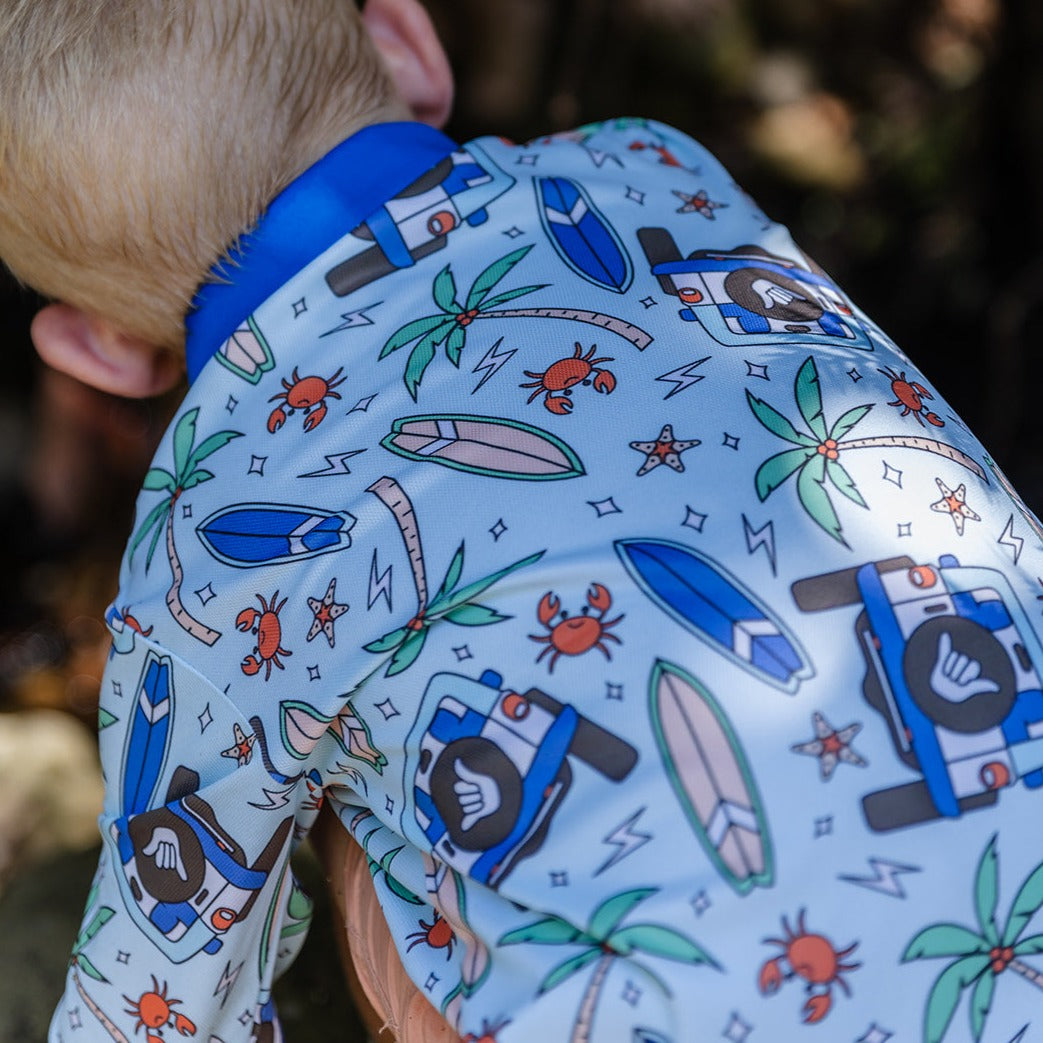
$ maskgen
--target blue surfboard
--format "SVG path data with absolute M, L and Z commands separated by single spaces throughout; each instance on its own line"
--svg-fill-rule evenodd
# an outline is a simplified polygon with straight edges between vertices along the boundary
M 655 604 L 677 622 L 741 668 L 762 680 L 791 694 L 795 693 L 801 680 L 814 675 L 809 659 L 796 637 L 775 613 L 718 563 L 688 547 L 671 541 L 651 539 L 616 540 L 616 551 L 627 570 L 643 591 Z
M 275 504 L 237 504 L 218 510 L 197 527 L 197 534 L 210 554 L 223 563 L 237 567 L 250 567 L 303 560 L 314 556 L 347 548 L 351 545 L 350 531 L 357 520 L 348 512 L 330 512 L 317 508 Z
M 582 186 L 568 178 L 554 177 L 541 177 L 534 180 L 541 221 L 545 232 L 563 261 L 581 277 L 605 289 L 620 293 L 626 292 L 632 280 L 633 270 L 631 260 L 616 231 L 595 206 Z
M 138 814 L 149 808 L 159 782 L 165 760 L 171 725 L 174 697 L 172 678 L 172 666 L 170 658 L 149 650 L 137 689 L 135 706 L 125 749 L 122 776 L 122 812 L 127 816 Z

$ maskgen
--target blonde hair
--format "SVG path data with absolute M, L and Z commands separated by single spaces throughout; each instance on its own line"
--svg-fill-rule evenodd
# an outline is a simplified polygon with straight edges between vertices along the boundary
M 391 82 L 351 0 L 4 0 L 0 16 L 0 256 L 18 278 L 42 293 L 109 320 L 123 331 L 169 349 L 183 346 L 183 317 L 193 294 L 213 264 L 258 217 L 272 197 L 369 115 L 395 103 Z

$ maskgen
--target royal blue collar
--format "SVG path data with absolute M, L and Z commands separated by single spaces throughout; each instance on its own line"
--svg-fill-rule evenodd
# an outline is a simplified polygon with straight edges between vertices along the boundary
M 186 320 L 186 359 L 189 381 L 193 381 L 216 350 L 259 305 L 322 252 L 365 220 L 371 213 L 459 147 L 441 132 L 421 123 L 399 122 L 370 125 L 358 131 L 305 171 L 273 200 L 257 224 L 212 272 L 215 281 L 205 283 L 196 294 Z

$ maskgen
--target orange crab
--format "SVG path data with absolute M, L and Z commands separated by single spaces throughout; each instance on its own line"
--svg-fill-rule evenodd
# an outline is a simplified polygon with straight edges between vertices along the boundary
M 447 921 L 436 911 L 430 925 L 424 920 L 418 920 L 418 926 L 422 929 L 406 936 L 411 940 L 407 947 L 407 951 L 411 950 L 418 945 L 425 944 L 434 949 L 445 948 L 447 962 L 450 958 L 456 941 L 455 934 Z
M 759 973 L 759 988 L 766 996 L 776 993 L 785 981 L 798 977 L 806 981 L 809 997 L 803 1008 L 805 1014 L 804 1023 L 811 1024 L 819 1022 L 829 1013 L 832 1003 L 832 985 L 836 982 L 848 996 L 851 989 L 841 974 L 857 969 L 862 964 L 842 962 L 857 948 L 857 942 L 840 951 L 823 935 L 807 932 L 805 925 L 805 910 L 799 912 L 796 934 L 792 931 L 786 917 L 781 918 L 785 937 L 764 939 L 766 943 L 781 946 L 783 954 L 765 962 Z
M 548 592 L 542 597 L 537 610 L 537 618 L 548 630 L 547 635 L 528 635 L 530 639 L 547 645 L 537 657 L 536 662 L 540 662 L 548 653 L 552 653 L 548 666 L 551 674 L 560 655 L 578 656 L 594 648 L 599 649 L 611 661 L 611 653 L 603 642 L 609 640 L 622 645 L 620 638 L 605 631 L 618 624 L 625 616 L 621 615 L 612 620 L 605 621 L 604 617 L 613 603 L 608 589 L 598 583 L 593 583 L 587 594 L 587 605 L 582 608 L 580 615 L 569 617 L 568 612 L 560 609 L 560 599 L 552 592 Z M 556 625 L 551 625 L 560 610 L 561 619 Z M 597 611 L 597 616 L 588 615 L 590 609 Z
M 901 416 L 912 414 L 922 427 L 924 419 L 933 426 L 940 427 L 945 426 L 945 422 L 933 412 L 926 409 L 923 403 L 923 399 L 933 400 L 933 395 L 919 383 L 907 381 L 905 371 L 897 374 L 890 367 L 877 371 L 891 379 L 891 390 L 896 396 L 896 400 L 886 404 L 902 408 Z
M 263 665 L 265 669 L 265 680 L 270 679 L 272 664 L 279 669 L 285 669 L 279 657 L 293 654 L 288 650 L 281 647 L 281 625 L 278 614 L 286 603 L 286 598 L 277 603 L 280 592 L 277 590 L 268 603 L 258 592 L 255 596 L 261 605 L 262 612 L 250 607 L 242 610 L 236 618 L 236 628 L 243 632 L 250 631 L 257 635 L 257 645 L 254 650 L 256 655 L 252 654 L 245 657 L 241 664 L 242 671 L 249 676 L 257 674 Z
M 523 388 L 535 388 L 527 400 L 527 404 L 533 402 L 541 393 L 545 393 L 544 405 L 548 410 L 560 415 L 568 414 L 573 408 L 570 389 L 579 384 L 586 386 L 593 385 L 596 392 L 610 394 L 616 388 L 616 379 L 610 371 L 596 368 L 600 363 L 614 361 L 609 357 L 595 358 L 596 345 L 592 345 L 585 355 L 580 343 L 576 342 L 573 356 L 560 359 L 543 372 L 524 371 L 525 375 L 536 378 L 533 382 L 519 384 Z
M 347 378 L 340 377 L 343 368 L 338 368 L 331 378 L 326 379 L 313 375 L 301 378 L 295 366 L 290 382 L 282 378 L 283 391 L 272 396 L 269 401 L 283 400 L 284 404 L 274 408 L 268 419 L 267 428 L 270 433 L 277 431 L 296 410 L 304 410 L 303 428 L 310 432 L 321 423 L 327 413 L 325 398 L 342 398 L 334 389 Z
M 163 1043 L 162 1030 L 167 1027 L 174 1028 L 181 1036 L 193 1036 L 197 1033 L 195 1024 L 184 1015 L 173 1011 L 172 1007 L 183 1001 L 167 997 L 167 982 L 160 987 L 157 979 L 152 975 L 152 990 L 144 992 L 136 1001 L 125 995 L 123 997 L 130 1005 L 126 1013 L 138 1019 L 135 1030 L 145 1026 L 147 1043 Z

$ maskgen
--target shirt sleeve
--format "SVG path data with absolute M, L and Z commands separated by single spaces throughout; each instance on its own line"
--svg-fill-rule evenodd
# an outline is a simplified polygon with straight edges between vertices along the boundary
M 304 777 L 273 776 L 264 765 L 251 724 L 217 688 L 174 656 L 135 632 L 132 641 L 117 642 L 103 680 L 99 727 L 106 796 L 100 827 L 103 849 L 81 928 L 72 951 L 65 992 L 52 1020 L 49 1042 L 129 1041 L 144 1027 L 148 1043 L 184 1036 L 225 1043 L 280 1038 L 270 992 L 272 980 L 304 941 L 311 905 L 293 881 L 288 856 L 314 814 L 315 793 Z

